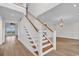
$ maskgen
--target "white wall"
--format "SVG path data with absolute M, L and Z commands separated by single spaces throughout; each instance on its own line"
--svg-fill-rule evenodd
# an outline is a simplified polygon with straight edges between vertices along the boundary
M 79 22 L 78 21 L 73 23 L 69 23 L 68 25 L 68 23 L 64 23 L 64 25 L 62 29 L 59 25 L 60 24 L 54 24 L 56 25 L 50 23 L 54 23 L 50 21 L 44 21 L 43 19 L 43 22 L 46 22 L 51 28 L 53 31 L 53 27 L 55 31 L 56 29 L 56 36 L 59 37 L 69 38 L 74 39 L 79 39 Z
M 79 23 L 78 22 L 68 25 L 66 24 L 65 26 L 65 23 L 63 28 L 60 28 L 58 25 L 56 28 L 57 33 L 57 37 L 59 37 L 70 38 L 75 39 L 79 39 Z
M 74 4 L 73 2 L 72 4 L 70 3 L 65 4 L 63 3 L 54 8 L 43 14 L 38 17 L 42 18 L 40 20 L 47 23 L 49 25 L 53 28 L 55 27 L 57 36 L 60 37 L 70 38 L 75 39 L 79 39 L 79 15 L 76 14 L 79 14 L 79 7 L 74 8 L 73 6 Z M 64 27 L 62 28 L 59 27 L 60 19 L 63 18 L 64 23 Z M 79 6 L 79 4 L 76 5 Z
M 2 44 L 2 20 L 0 16 L 0 44 Z
M 29 11 L 35 16 L 41 15 L 43 13 L 54 7 L 58 5 L 60 3 L 30 3 L 29 6 Z
M 2 39 L 4 44 L 5 40 L 5 20 L 2 20 L 2 36 L 3 38 Z

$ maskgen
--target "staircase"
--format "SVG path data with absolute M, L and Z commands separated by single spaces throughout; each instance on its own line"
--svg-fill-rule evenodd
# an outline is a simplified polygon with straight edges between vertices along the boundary
M 24 32 L 27 39 L 25 40 L 30 42 L 27 44 L 27 45 L 31 46 L 28 48 L 27 46 L 25 47 L 29 49 L 29 52 L 30 50 L 33 54 L 33 55 L 37 56 L 40 55 L 41 56 L 46 54 L 52 50 L 56 50 L 56 31 L 52 30 L 47 26 L 46 26 L 42 23 L 36 18 L 32 15 L 29 13 L 28 16 L 25 16 L 26 20 L 25 18 L 26 22 L 26 27 L 24 27 L 25 32 Z M 31 30 L 29 30 L 29 26 L 31 26 Z M 49 34 L 50 34 L 50 35 L 49 36 Z
M 32 53 L 35 55 L 38 55 L 37 46 L 35 43 L 35 42 L 31 36 L 32 36 L 29 31 L 29 29 L 25 29 L 26 31 L 26 36 L 29 42 L 34 50 Z

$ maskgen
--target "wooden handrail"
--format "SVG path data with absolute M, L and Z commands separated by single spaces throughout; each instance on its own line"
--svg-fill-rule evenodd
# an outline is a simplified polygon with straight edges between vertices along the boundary
M 37 32 L 39 31 L 35 26 L 30 20 L 27 15 L 25 16 L 27 19 L 32 25 Z
M 38 21 L 46 27 L 52 32 L 54 31 L 46 24 L 45 25 L 42 21 L 41 22 L 39 18 L 37 18 L 29 12 L 27 12 L 31 15 Z

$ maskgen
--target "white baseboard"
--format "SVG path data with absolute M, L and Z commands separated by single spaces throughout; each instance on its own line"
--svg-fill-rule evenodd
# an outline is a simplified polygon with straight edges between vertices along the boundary
M 0 42 L 0 45 L 4 44 L 2 43 L 4 42 Z
M 67 38 L 77 40 L 79 40 L 79 38 L 77 37 L 73 37 L 61 36 L 55 36 L 58 37 Z

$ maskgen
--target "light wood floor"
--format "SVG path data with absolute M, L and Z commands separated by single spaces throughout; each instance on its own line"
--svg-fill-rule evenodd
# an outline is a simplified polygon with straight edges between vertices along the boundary
M 29 56 L 34 55 L 24 47 L 17 39 L 10 37 L 9 36 L 6 40 L 6 43 L 2 45 L 0 45 L 0 56 Z
M 57 38 L 57 50 L 55 51 L 52 50 L 52 51 L 45 55 L 46 56 L 78 56 L 79 54 L 79 40 L 68 39 L 62 38 Z M 33 56 L 33 54 L 29 51 L 17 40 L 10 38 L 8 38 L 5 44 L 1 45 L 0 46 L 0 56 Z
M 57 50 L 56 51 L 52 51 L 45 55 L 48 56 L 79 56 L 79 40 L 76 40 L 64 38 L 59 38 L 58 36 L 57 41 Z

